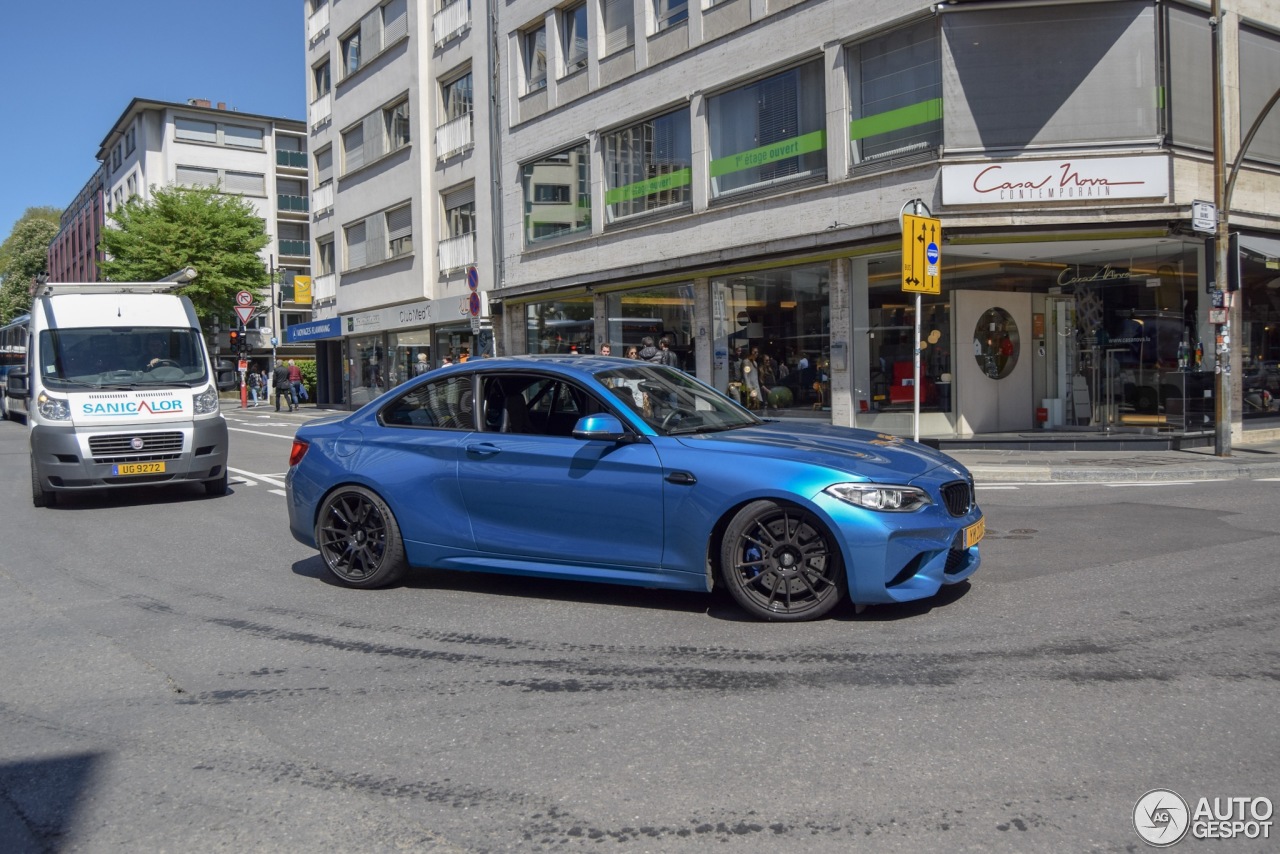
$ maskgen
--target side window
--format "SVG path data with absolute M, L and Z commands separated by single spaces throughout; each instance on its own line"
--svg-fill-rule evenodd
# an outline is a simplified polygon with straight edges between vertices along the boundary
M 457 377 L 448 377 L 417 387 L 397 398 L 383 410 L 380 417 L 384 425 L 393 426 L 470 430 L 475 430 L 473 413 L 472 382 L 469 376 Z
M 483 400 L 484 412 L 484 427 L 486 431 L 517 434 L 571 437 L 575 425 L 581 415 L 600 410 L 599 405 L 582 389 L 572 384 L 552 377 L 524 375 L 498 375 L 485 379 Z

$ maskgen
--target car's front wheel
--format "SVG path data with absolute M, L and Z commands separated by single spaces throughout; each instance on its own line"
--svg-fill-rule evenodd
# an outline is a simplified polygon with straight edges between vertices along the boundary
M 360 486 L 348 486 L 335 491 L 325 500 L 318 517 L 315 536 L 319 550 L 329 570 L 346 585 L 362 588 L 373 588 L 393 584 L 402 577 L 407 567 L 403 543 L 396 520 L 387 504 L 374 492 Z
M 721 542 L 721 573 L 730 593 L 740 606 L 753 615 L 772 621 L 798 621 L 815 619 L 828 613 L 846 595 L 847 581 L 838 548 L 818 519 L 797 506 L 762 499 L 746 505 L 731 520 Z

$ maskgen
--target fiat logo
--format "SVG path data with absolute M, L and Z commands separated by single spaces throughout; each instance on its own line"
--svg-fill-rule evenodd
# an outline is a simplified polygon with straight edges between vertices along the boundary
M 133 450 L 138 451 L 142 450 L 144 446 L 144 440 L 140 437 L 133 437 L 130 442 L 130 445 Z

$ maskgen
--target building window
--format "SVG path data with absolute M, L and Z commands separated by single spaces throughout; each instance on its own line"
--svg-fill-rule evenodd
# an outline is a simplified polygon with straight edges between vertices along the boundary
M 660 31 L 671 27 L 687 20 L 688 16 L 687 0 L 654 0 L 654 5 L 657 28 Z
M 690 122 L 687 110 L 681 110 L 642 122 L 617 132 L 605 135 L 603 140 L 606 181 L 605 199 L 609 221 L 662 208 L 690 204 L 691 162 Z
M 175 183 L 180 185 L 196 187 L 216 187 L 219 182 L 218 169 L 212 168 L 178 165 L 175 171 Z
M 586 67 L 588 60 L 588 24 L 586 3 L 582 2 L 561 11 L 561 30 L 565 70 L 566 74 Z
M 542 25 L 526 31 L 522 34 L 523 56 L 526 79 L 526 92 L 532 92 L 545 87 L 547 66 L 546 59 L 546 25 Z
M 389 257 L 393 258 L 413 252 L 412 221 L 412 212 L 410 204 L 386 212 L 386 231 L 388 238 Z
M 342 141 L 344 160 L 344 174 L 352 172 L 362 167 L 365 163 L 364 152 L 364 128 L 362 123 L 342 133 Z
M 175 129 L 175 139 L 181 141 L 217 144 L 217 125 L 213 122 L 182 118 L 176 118 L 174 123 Z
M 522 169 L 522 179 L 526 244 L 530 244 L 583 231 L 589 231 L 591 227 L 590 162 L 588 143 L 584 143 L 524 165 Z M 559 190 L 551 191 L 540 188 L 561 186 L 571 188 L 569 196 L 562 201 Z M 550 192 L 557 202 L 540 202 Z
M 366 231 L 366 225 L 363 220 L 344 227 L 344 238 L 346 245 L 346 270 L 354 270 L 365 266 L 367 262 Z
M 571 186 L 563 184 L 536 184 L 534 188 L 535 202 L 541 204 L 569 204 L 571 200 Z
M 318 268 L 318 275 L 329 275 L 335 271 L 335 256 L 333 235 L 327 235 L 316 240 L 316 253 L 315 258 Z
M 319 187 L 332 182 L 333 176 L 333 154 L 331 146 L 327 146 L 322 150 L 315 153 L 315 186 Z
M 136 147 L 136 126 L 131 126 L 125 134 L 125 154 L 128 155 L 132 154 Z
M 407 0 L 391 0 L 382 6 L 382 45 L 383 49 L 390 45 L 407 34 Z
M 604 27 L 604 36 L 603 55 L 611 55 L 631 47 L 634 41 L 634 14 L 632 0 L 601 0 L 601 9 Z
M 223 174 L 222 192 L 256 196 L 265 196 L 265 176 L 260 173 L 254 173 L 226 170 Z
M 343 76 L 347 77 L 356 72 L 361 66 L 361 33 L 358 29 L 341 41 L 341 53 L 343 64 Z
M 898 157 L 928 150 L 937 150 L 942 143 L 942 97 L 941 66 L 936 24 L 930 20 L 851 47 L 847 50 L 851 117 L 850 130 L 851 161 L 855 166 L 868 161 Z
M 263 146 L 263 130 L 260 128 L 231 125 L 224 125 L 222 131 L 224 143 L 230 147 L 249 148 L 261 150 Z
M 384 122 L 387 140 L 387 153 L 393 152 L 409 144 L 410 140 L 409 101 L 406 100 L 384 110 Z
M 464 188 L 446 193 L 442 198 L 443 205 L 445 212 L 444 223 L 446 239 L 458 237 L 474 233 L 476 229 L 476 213 L 474 197 L 474 186 L 469 186 Z
M 332 88 L 331 75 L 331 66 L 330 62 L 327 58 L 314 68 L 312 78 L 313 96 L 312 101 L 316 101 L 330 93 Z
M 473 111 L 472 73 L 468 72 L 463 75 L 442 85 L 442 100 L 443 122 L 447 123 L 456 119 L 471 115 Z
M 709 99 L 712 196 L 717 198 L 745 191 L 765 189 L 779 183 L 825 175 L 825 117 L 823 68 L 821 61 L 815 61 Z

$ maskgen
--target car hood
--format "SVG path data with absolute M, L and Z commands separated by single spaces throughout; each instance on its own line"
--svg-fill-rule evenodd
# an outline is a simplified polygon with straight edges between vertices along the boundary
M 913 479 L 944 465 L 954 477 L 969 478 L 969 473 L 961 463 L 930 447 L 898 437 L 866 430 L 817 424 L 767 422 L 760 425 L 716 433 L 682 435 L 675 438 L 688 448 L 704 451 L 712 450 L 749 456 L 798 461 L 844 471 L 871 481 L 901 482 Z

